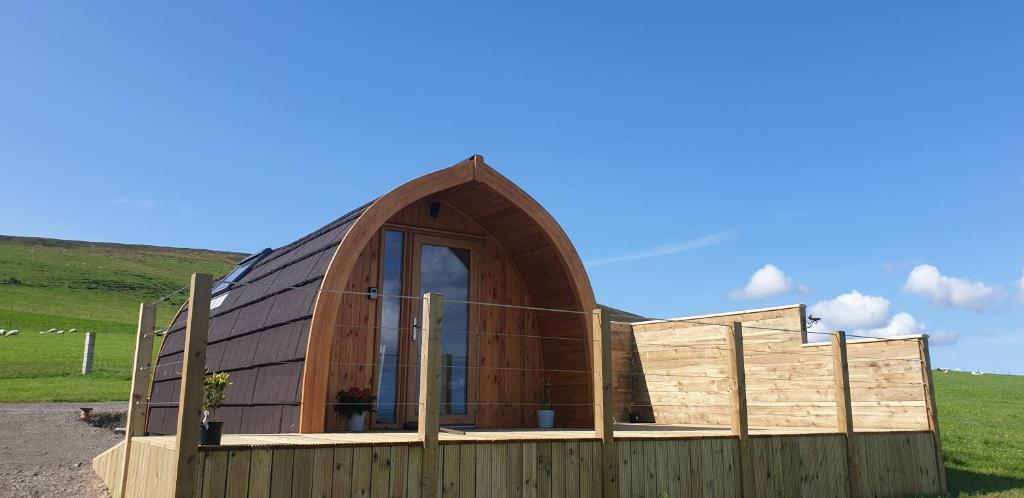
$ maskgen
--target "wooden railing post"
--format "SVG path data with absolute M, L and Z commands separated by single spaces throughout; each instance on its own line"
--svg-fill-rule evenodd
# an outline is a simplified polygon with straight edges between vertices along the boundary
M 212 277 L 208 274 L 194 273 L 191 278 L 191 285 L 183 357 L 181 384 L 179 399 L 176 438 L 176 459 L 174 497 L 184 498 L 194 495 L 197 474 L 199 427 L 201 417 L 204 379 L 206 364 L 206 350 L 209 324 Z
M 601 472 L 602 476 L 602 497 L 607 498 L 618 497 L 618 466 L 617 451 L 614 439 L 612 361 L 611 363 L 611 331 L 610 318 L 598 307 L 592 314 L 592 349 L 594 413 L 595 435 L 601 440 L 602 446 Z
M 837 431 L 845 436 L 846 448 L 849 497 L 860 496 L 859 469 L 856 453 L 856 440 L 854 432 L 851 391 L 849 381 L 849 369 L 846 336 L 844 331 L 834 331 L 831 335 L 831 341 L 833 356 L 834 382 L 837 412 Z
M 932 374 L 928 341 L 928 336 L 924 335 L 918 342 L 919 346 L 923 382 L 925 387 L 924 394 L 926 398 L 926 405 L 929 429 L 933 434 L 936 457 L 936 469 L 942 494 L 947 493 L 947 484 L 943 456 L 943 450 L 939 428 L 939 423 Z
M 437 496 L 440 479 L 440 457 L 439 436 L 441 361 L 444 297 L 440 294 L 428 293 L 424 295 L 421 343 L 420 378 L 418 408 L 418 436 L 423 448 L 420 497 L 433 498 Z
M 731 431 L 738 439 L 739 446 L 737 467 L 738 473 L 738 487 L 742 492 L 742 496 L 749 498 L 754 496 L 753 481 L 753 463 L 749 439 L 748 409 L 747 408 L 742 322 L 734 322 L 726 334 L 727 349 L 732 352 L 729 356 L 729 370 L 732 412 L 731 421 Z
M 130 458 L 132 438 L 144 435 L 148 410 L 148 397 L 151 375 L 152 353 L 157 312 L 157 305 L 141 303 L 138 322 L 132 376 L 131 391 L 127 415 L 123 455 L 121 464 L 120 483 L 120 489 L 110 490 L 118 497 L 125 497 Z

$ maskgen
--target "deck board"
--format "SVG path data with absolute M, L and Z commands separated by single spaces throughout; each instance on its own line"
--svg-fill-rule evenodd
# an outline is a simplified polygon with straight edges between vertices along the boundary
M 336 446 L 347 445 L 360 446 L 380 444 L 415 444 L 419 441 L 415 431 L 381 431 L 379 432 L 303 434 L 225 434 L 222 439 L 222 445 L 214 449 L 232 449 L 242 447 L 298 446 Z M 475 430 L 470 429 L 461 434 L 442 432 L 439 436 L 441 443 L 453 444 L 479 442 L 554 441 L 577 441 L 598 440 L 593 430 L 581 429 L 546 430 L 535 429 Z M 647 424 L 620 424 L 613 433 L 617 440 L 706 438 L 730 436 L 729 428 L 670 426 Z M 815 428 L 750 428 L 751 436 L 818 434 L 830 434 L 836 432 Z M 147 436 L 135 438 L 139 443 L 148 444 L 174 450 L 174 436 Z

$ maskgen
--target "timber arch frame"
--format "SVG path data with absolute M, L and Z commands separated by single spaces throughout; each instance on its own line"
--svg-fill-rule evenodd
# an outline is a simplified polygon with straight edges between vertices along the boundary
M 597 307 L 592 288 L 580 257 L 563 229 L 541 205 L 524 191 L 485 163 L 482 156 L 476 155 L 455 165 L 412 180 L 377 199 L 364 209 L 340 242 L 327 269 L 314 305 L 303 370 L 299 424 L 299 433 L 324 433 L 329 400 L 328 381 L 331 352 L 342 301 L 339 293 L 330 290 L 347 289 L 362 252 L 391 218 L 412 204 L 424 200 L 440 200 L 453 207 L 482 227 L 503 246 L 511 258 L 531 296 L 533 306 L 578 311 L 583 313 L 546 313 L 537 319 L 547 334 L 577 334 L 582 339 L 590 339 L 590 311 Z M 575 375 L 560 374 L 552 379 L 552 390 L 559 399 L 582 403 L 592 403 L 592 376 L 588 374 Z M 575 359 L 580 369 L 591 370 L 591 349 L 587 340 L 574 347 L 545 347 L 542 353 L 545 363 Z M 589 409 L 570 416 L 569 423 L 579 426 L 593 426 L 592 414 Z M 365 288 L 352 288 L 347 290 L 363 292 Z

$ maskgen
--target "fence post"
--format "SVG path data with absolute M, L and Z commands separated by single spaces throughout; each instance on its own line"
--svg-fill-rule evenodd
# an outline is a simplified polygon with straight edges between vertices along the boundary
M 178 408 L 176 439 L 175 498 L 184 498 L 194 495 L 197 475 L 198 449 L 198 433 L 202 408 L 203 386 L 206 364 L 206 350 L 209 324 L 212 278 L 210 274 L 194 273 L 191 279 L 187 324 L 185 335 L 181 384 Z
M 444 297 L 440 294 L 428 293 L 424 295 L 421 343 L 420 374 L 418 409 L 418 437 L 423 447 L 423 456 L 421 462 L 421 486 L 420 495 L 424 498 L 435 498 L 438 494 L 438 485 L 440 478 L 439 418 L 440 414 L 440 384 L 441 376 L 440 367 L 442 343 Z
M 112 490 L 113 494 L 122 498 L 126 496 L 126 487 L 128 476 L 132 438 L 144 435 L 148 410 L 148 397 L 151 375 L 152 352 L 157 311 L 157 305 L 141 303 L 138 322 L 132 376 L 131 392 L 126 423 L 124 446 L 121 468 L 120 490 Z
M 85 335 L 85 341 L 83 358 L 82 369 L 82 374 L 87 375 L 91 373 L 93 369 L 93 365 L 95 345 L 96 336 L 94 332 L 87 332 Z
M 925 387 L 926 405 L 929 425 L 929 429 L 933 434 L 934 444 L 936 455 L 936 469 L 939 480 L 940 489 L 944 495 L 947 491 L 947 485 L 945 469 L 943 459 L 943 451 L 939 428 L 939 424 L 932 375 L 932 371 L 928 341 L 928 336 L 924 335 L 921 339 L 918 340 L 921 361 L 922 377 Z
M 738 473 L 738 486 L 743 496 L 749 498 L 754 496 L 753 483 L 753 462 L 750 449 L 748 417 L 746 394 L 745 369 L 742 326 L 742 322 L 734 322 L 726 334 L 727 347 L 732 353 L 729 358 L 729 372 L 732 410 L 731 423 L 731 431 L 738 439 L 739 446 L 737 467 Z
M 850 390 L 846 335 L 844 331 L 834 331 L 831 335 L 831 341 L 833 356 L 834 381 L 837 411 L 837 430 L 844 435 L 846 442 L 846 447 L 849 494 L 852 498 L 860 495 L 859 470 L 856 454 L 856 440 L 854 432 L 851 391 Z
M 592 348 L 594 415 L 595 435 L 601 439 L 602 447 L 601 471 L 602 475 L 602 497 L 607 498 L 618 497 L 618 476 L 617 451 L 614 439 L 611 346 L 611 330 L 610 319 L 599 307 L 593 310 L 592 321 Z
M 853 432 L 852 406 L 849 382 L 849 371 L 845 331 L 836 331 L 831 333 L 831 341 L 833 356 L 833 363 L 837 410 L 837 422 L 839 432 L 851 436 Z

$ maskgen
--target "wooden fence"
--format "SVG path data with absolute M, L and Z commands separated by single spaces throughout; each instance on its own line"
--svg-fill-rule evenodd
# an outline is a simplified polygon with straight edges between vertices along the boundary
M 616 466 L 618 478 L 614 492 L 623 497 L 852 497 L 902 496 L 941 493 L 942 485 L 931 431 L 856 434 L 856 487 L 851 490 L 844 434 L 752 436 L 749 441 L 750 487 L 744 491 L 740 461 L 744 457 L 738 439 L 730 436 L 677 439 L 656 438 L 616 440 Z M 202 447 L 198 455 L 196 479 L 190 492 L 197 497 L 267 498 L 272 497 L 332 498 L 361 497 L 421 497 L 422 448 L 416 444 Z M 582 497 L 599 496 L 603 477 L 601 466 L 601 441 L 591 440 L 442 443 L 434 494 L 447 497 Z M 138 438 L 132 441 L 134 459 L 126 496 L 172 497 L 174 448 Z M 106 482 L 116 481 L 118 472 L 100 473 Z M 117 457 L 99 458 L 98 468 Z
M 729 427 L 733 409 L 730 399 L 729 349 L 727 340 L 734 322 L 741 323 L 747 415 L 751 428 L 800 428 L 837 429 L 837 409 L 844 393 L 837 389 L 836 379 L 844 374 L 837 370 L 833 345 L 828 336 L 810 336 L 817 341 L 808 341 L 802 305 L 774 309 L 634 324 L 616 323 L 613 328 L 616 415 L 619 421 L 627 421 L 630 412 L 647 422 L 692 426 Z M 857 430 L 931 430 L 930 412 L 934 405 L 926 362 L 927 336 L 909 336 L 893 339 L 849 340 L 845 357 L 853 423 Z

